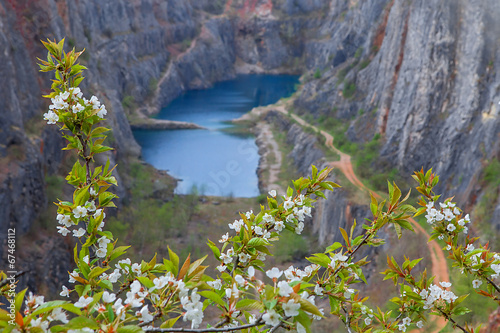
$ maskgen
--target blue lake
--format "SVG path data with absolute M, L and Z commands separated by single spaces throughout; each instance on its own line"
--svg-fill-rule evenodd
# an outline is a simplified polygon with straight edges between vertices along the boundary
M 252 197 L 259 195 L 257 171 L 259 156 L 255 138 L 251 135 L 232 134 L 226 130 L 234 125 L 227 122 L 239 117 L 253 108 L 274 103 L 283 97 L 288 97 L 293 93 L 299 76 L 283 75 L 238 75 L 235 79 L 217 83 L 210 89 L 188 91 L 160 111 L 156 118 L 196 123 L 206 128 L 201 130 L 134 130 L 135 138 L 142 148 L 142 159 L 159 169 L 166 170 L 173 176 L 181 180 L 176 189 L 177 194 L 190 194 L 195 186 L 200 194 L 221 196 Z

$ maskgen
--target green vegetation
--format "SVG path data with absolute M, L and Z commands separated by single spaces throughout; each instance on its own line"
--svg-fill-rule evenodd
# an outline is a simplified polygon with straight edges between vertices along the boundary
M 496 232 L 493 232 L 491 224 L 489 222 L 492 218 L 499 195 L 500 177 L 500 161 L 496 158 L 494 158 L 484 167 L 481 182 L 483 190 L 483 194 L 473 212 L 474 219 L 476 220 L 481 232 L 483 236 L 491 241 L 497 241 Z
M 134 97 L 130 95 L 127 95 L 123 97 L 122 101 L 122 105 L 125 110 L 131 111 L 136 108 L 136 105 Z
M 181 52 L 183 52 L 187 50 L 191 46 L 192 40 L 188 39 L 184 39 L 181 43 Z
M 492 186 L 495 187 L 500 186 L 500 161 L 495 158 L 490 161 L 490 162 L 484 169 L 484 175 L 483 179 L 485 183 L 486 182 L 488 186 Z
M 357 60 L 358 59 L 362 56 L 363 51 L 363 47 L 359 47 L 356 51 L 354 56 Z
M 345 84 L 342 92 L 344 98 L 349 99 L 353 97 L 356 91 L 356 86 L 354 82 L 349 82 Z
M 155 77 L 151 77 L 148 83 L 147 96 L 150 97 L 153 95 L 156 90 L 158 86 L 158 81 Z
M 322 75 L 320 70 L 321 69 L 317 68 L 313 76 L 315 80 L 316 79 L 320 79 Z
M 365 68 L 370 64 L 371 60 L 370 59 L 367 59 L 363 60 L 360 64 L 360 69 L 364 69 Z

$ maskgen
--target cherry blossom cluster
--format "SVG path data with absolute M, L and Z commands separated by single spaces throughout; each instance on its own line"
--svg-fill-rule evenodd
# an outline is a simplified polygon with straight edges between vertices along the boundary
M 468 232 L 468 227 L 464 225 L 470 222 L 470 218 L 468 213 L 462 219 L 462 213 L 460 209 L 456 205 L 456 204 L 450 201 L 443 203 L 439 203 L 440 207 L 436 208 L 434 206 L 435 202 L 431 201 L 427 203 L 427 214 L 425 215 L 427 222 L 432 225 L 437 222 L 442 223 L 447 231 L 451 233 L 456 230 L 461 231 L 465 234 L 469 233 Z M 440 236 L 441 240 L 445 236 Z
M 57 95 L 51 98 L 51 104 L 48 112 L 43 115 L 48 124 L 56 124 L 56 122 L 60 120 L 59 117 L 63 112 L 70 112 L 76 115 L 88 110 L 102 119 L 103 119 L 107 112 L 105 105 L 102 105 L 95 95 L 88 100 L 84 97 L 79 87 L 70 87 L 67 91 L 61 92 Z
M 449 282 L 440 282 L 440 286 L 434 284 L 430 286 L 426 289 L 423 289 L 419 294 L 425 302 L 424 303 L 424 309 L 430 309 L 436 305 L 442 305 L 442 302 L 450 303 L 454 301 L 458 298 L 452 291 L 445 289 L 450 288 L 452 284 Z

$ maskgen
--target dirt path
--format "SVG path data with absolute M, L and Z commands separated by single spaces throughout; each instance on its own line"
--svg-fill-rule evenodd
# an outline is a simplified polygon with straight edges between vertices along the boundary
M 353 169 L 350 155 L 344 153 L 337 149 L 333 144 L 333 136 L 326 132 L 308 123 L 298 116 L 294 114 L 290 114 L 293 119 L 303 126 L 306 126 L 320 132 L 325 138 L 325 144 L 341 157 L 339 161 L 330 162 L 330 165 L 337 168 L 345 175 L 348 180 L 360 190 L 370 192 L 368 188 L 362 183 L 356 175 Z M 435 240 L 427 244 L 431 257 L 431 273 L 436 277 L 434 281 L 450 281 L 448 268 L 443 250 Z M 438 332 L 446 326 L 447 322 L 443 317 L 439 317 L 433 316 L 432 321 L 436 326 L 434 332 Z M 409 220 L 415 228 L 417 233 L 422 233 L 428 238 L 431 236 L 423 229 L 424 228 L 411 217 Z M 287 115 L 289 114 L 284 105 L 280 104 L 274 106 L 272 109 Z M 372 192 L 375 197 L 379 197 L 376 193 Z M 413 330 L 417 332 L 419 330 Z
M 259 139 L 261 139 L 264 144 L 264 146 L 268 149 L 264 156 L 265 156 L 264 161 L 261 166 L 264 170 L 269 170 L 269 174 L 267 187 L 267 191 L 271 190 L 275 190 L 281 195 L 285 195 L 285 191 L 282 186 L 278 184 L 279 178 L 279 174 L 281 170 L 282 160 L 282 155 L 278 145 L 274 137 L 269 124 L 263 122 L 258 124 L 260 130 Z M 273 164 L 269 164 L 269 154 L 273 154 L 275 160 Z

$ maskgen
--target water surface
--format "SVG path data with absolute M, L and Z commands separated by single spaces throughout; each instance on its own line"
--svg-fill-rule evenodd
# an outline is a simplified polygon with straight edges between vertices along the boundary
M 251 197 L 259 195 L 257 171 L 259 156 L 253 135 L 234 135 L 223 130 L 232 126 L 228 121 L 239 117 L 254 107 L 271 104 L 292 94 L 298 81 L 298 76 L 282 75 L 238 75 L 236 79 L 217 83 L 210 89 L 188 91 L 160 111 L 156 118 L 192 122 L 207 128 L 202 130 L 135 130 L 134 136 L 142 148 L 142 158 L 157 168 L 168 171 L 172 176 L 181 179 L 176 189 L 177 194 L 189 194 L 195 186 L 198 192 L 205 195 Z

